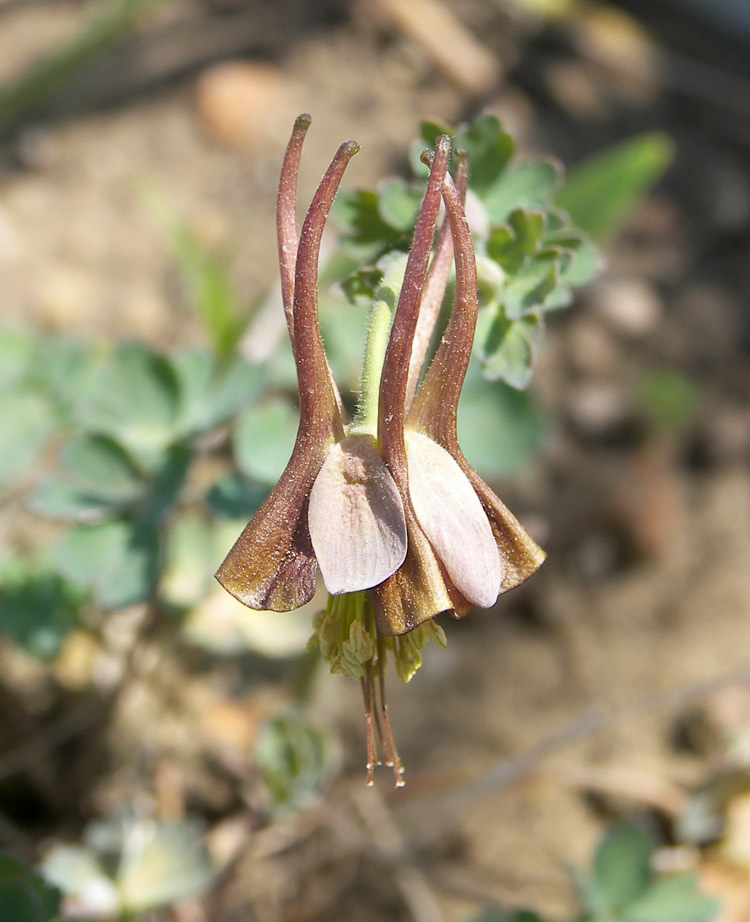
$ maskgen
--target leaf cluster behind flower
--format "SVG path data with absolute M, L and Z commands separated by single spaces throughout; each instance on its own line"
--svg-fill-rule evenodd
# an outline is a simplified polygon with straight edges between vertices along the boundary
M 543 329 L 544 314 L 569 304 L 573 289 L 587 283 L 600 272 L 601 262 L 596 250 L 585 234 L 575 229 L 565 212 L 555 206 L 555 197 L 562 185 L 562 170 L 555 161 L 513 162 L 515 143 L 495 116 L 487 115 L 456 131 L 434 123 L 423 123 L 421 138 L 412 149 L 411 164 L 416 177 L 412 184 L 399 180 L 384 181 L 375 192 L 341 191 L 332 214 L 344 233 L 344 246 L 359 261 L 360 267 L 340 284 L 351 300 L 372 298 L 384 278 L 387 254 L 407 249 L 423 190 L 424 168 L 418 159 L 424 144 L 433 145 L 440 133 L 452 134 L 455 151 L 466 150 L 470 164 L 468 212 L 477 258 L 480 304 L 476 349 L 484 377 L 522 390 L 529 385 Z

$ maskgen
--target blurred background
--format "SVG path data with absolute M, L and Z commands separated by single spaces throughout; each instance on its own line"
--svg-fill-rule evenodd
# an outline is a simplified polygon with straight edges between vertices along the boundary
M 741 0 L 317 0 L 0 0 L 0 851 L 0 922 L 67 918 L 191 922 L 330 922 L 609 919 L 745 922 L 750 918 L 750 307 L 750 4 Z M 366 789 L 361 694 L 355 683 L 329 676 L 305 651 L 312 612 L 256 616 L 211 586 L 211 574 L 284 465 L 296 430 L 293 365 L 283 350 L 273 210 L 280 164 L 294 117 L 307 110 L 313 117 L 301 166 L 300 202 L 308 202 L 334 150 L 346 138 L 362 144 L 343 185 L 371 188 L 388 176 L 408 176 L 408 152 L 425 118 L 454 125 L 491 112 L 515 139 L 518 158 L 553 158 L 572 171 L 600 157 L 577 217 L 602 250 L 604 270 L 566 309 L 548 315 L 529 390 L 507 392 L 495 416 L 465 405 L 494 487 L 550 555 L 540 573 L 490 611 L 447 624 L 448 649 L 431 649 L 411 686 L 388 683 L 392 718 L 407 772 L 407 788 L 393 793 L 387 771 Z M 608 828 L 625 819 L 648 834 L 649 875 L 678 871 L 721 903 L 709 905 L 691 889 L 683 910 L 659 906 L 649 915 L 596 915 L 596 885 L 609 892 L 602 860 L 587 878 L 593 851 Z M 326 338 L 339 374 L 356 385 L 348 326 L 333 313 Z M 642 846 L 624 837 L 625 865 Z

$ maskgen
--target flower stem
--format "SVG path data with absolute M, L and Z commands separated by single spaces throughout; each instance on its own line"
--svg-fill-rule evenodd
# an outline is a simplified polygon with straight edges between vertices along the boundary
M 375 433 L 377 426 L 380 379 L 392 321 L 392 307 L 386 300 L 375 299 L 370 308 L 369 323 L 363 365 L 359 404 L 355 419 L 350 431 L 355 433 L 364 432 Z

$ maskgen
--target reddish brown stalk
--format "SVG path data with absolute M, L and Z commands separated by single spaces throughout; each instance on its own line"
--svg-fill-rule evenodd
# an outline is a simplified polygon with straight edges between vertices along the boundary
M 457 411 L 460 394 L 470 360 L 478 312 L 476 264 L 470 232 L 457 190 L 450 177 L 446 177 L 443 192 L 453 237 L 456 262 L 456 296 L 453 311 L 445 334 L 416 398 L 408 417 L 408 425 L 430 437 L 450 453 L 462 469 L 478 496 L 490 523 L 501 557 L 503 568 L 501 592 L 514 588 L 538 569 L 545 557 L 544 553 L 529 536 L 514 516 L 468 463 L 460 448 L 457 438 Z
M 293 350 L 295 345 L 293 310 L 294 281 L 298 242 L 296 219 L 296 202 L 299 167 L 303 143 L 311 121 L 310 114 L 301 114 L 296 119 L 290 140 L 286 150 L 281 172 L 277 201 L 277 236 L 283 308 Z
M 304 222 L 298 245 L 293 301 L 295 352 L 300 394 L 300 422 L 293 454 L 281 479 L 259 511 L 247 526 L 216 574 L 218 580 L 235 598 L 252 608 L 288 611 L 301 607 L 313 597 L 316 587 L 317 563 L 310 539 L 307 508 L 312 487 L 333 444 L 344 436 L 344 426 L 337 402 L 337 392 L 331 376 L 319 329 L 317 285 L 320 244 L 326 220 L 335 194 L 347 164 L 359 148 L 351 140 L 340 147 L 318 188 Z
M 406 457 L 403 432 L 406 390 L 409 365 L 441 200 L 443 180 L 446 174 L 450 155 L 450 139 L 442 135 L 438 140 L 427 188 L 416 226 L 384 361 L 379 394 L 378 433 L 385 461 L 399 486 L 406 475 Z
M 305 219 L 299 239 L 294 288 L 293 308 L 297 367 L 300 398 L 300 437 L 307 435 L 329 414 L 333 417 L 337 440 L 343 437 L 343 427 L 336 398 L 336 389 L 329 367 L 320 332 L 318 313 L 318 269 L 321 238 L 333 200 L 348 162 L 360 149 L 354 140 L 341 145 L 316 192 Z
M 425 286 L 411 354 L 406 391 L 406 407 L 408 411 L 414 401 L 420 376 L 424 367 L 427 355 L 438 321 L 453 261 L 453 249 L 452 234 L 449 219 L 446 217 L 441 228 L 434 256 L 430 267 Z M 464 150 L 456 151 L 457 167 L 454 181 L 459 192 L 461 203 L 465 201 L 468 183 L 468 156 Z
M 388 636 L 406 633 L 440 612 L 456 608 L 468 610 L 466 602 L 450 583 L 417 519 L 409 495 L 407 462 L 404 432 L 406 388 L 410 357 L 440 205 L 441 191 L 450 156 L 450 139 L 442 135 L 438 140 L 425 196 L 418 218 L 384 362 L 379 394 L 378 437 L 383 458 L 402 496 L 408 537 L 408 550 L 403 564 L 391 577 L 372 589 L 371 594 L 378 630 Z
M 385 742 L 382 747 L 386 757 L 386 764 L 393 768 L 396 787 L 402 787 L 405 783 L 403 778 L 404 770 L 396 746 L 389 718 L 386 700 L 385 677 L 385 644 L 383 636 L 378 635 L 378 675 L 379 709 L 385 735 Z
M 445 176 L 443 191 L 451 233 L 455 242 L 456 288 L 455 304 L 443 338 L 409 414 L 409 423 L 414 419 L 423 421 L 429 419 L 429 432 L 422 428 L 431 437 L 442 436 L 453 444 L 457 444 L 456 427 L 458 403 L 470 360 L 478 312 L 476 265 L 470 231 L 456 186 L 450 176 Z M 438 427 L 446 431 L 435 432 Z

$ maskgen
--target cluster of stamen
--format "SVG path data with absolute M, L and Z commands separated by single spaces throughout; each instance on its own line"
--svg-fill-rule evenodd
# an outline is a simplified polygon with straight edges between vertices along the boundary
M 395 743 L 387 708 L 385 678 L 385 670 L 389 654 L 393 658 L 397 675 L 406 684 L 421 666 L 421 650 L 430 640 L 446 647 L 446 637 L 441 627 L 431 619 L 407 634 L 396 636 L 383 635 L 377 628 L 369 593 L 363 591 L 329 597 L 326 609 L 315 616 L 312 635 L 307 645 L 310 650 L 319 649 L 331 672 L 360 681 L 364 697 L 367 737 L 367 784 L 372 785 L 374 769 L 380 763 L 379 750 L 386 765 L 393 768 L 396 786 L 403 786 L 403 768 Z

